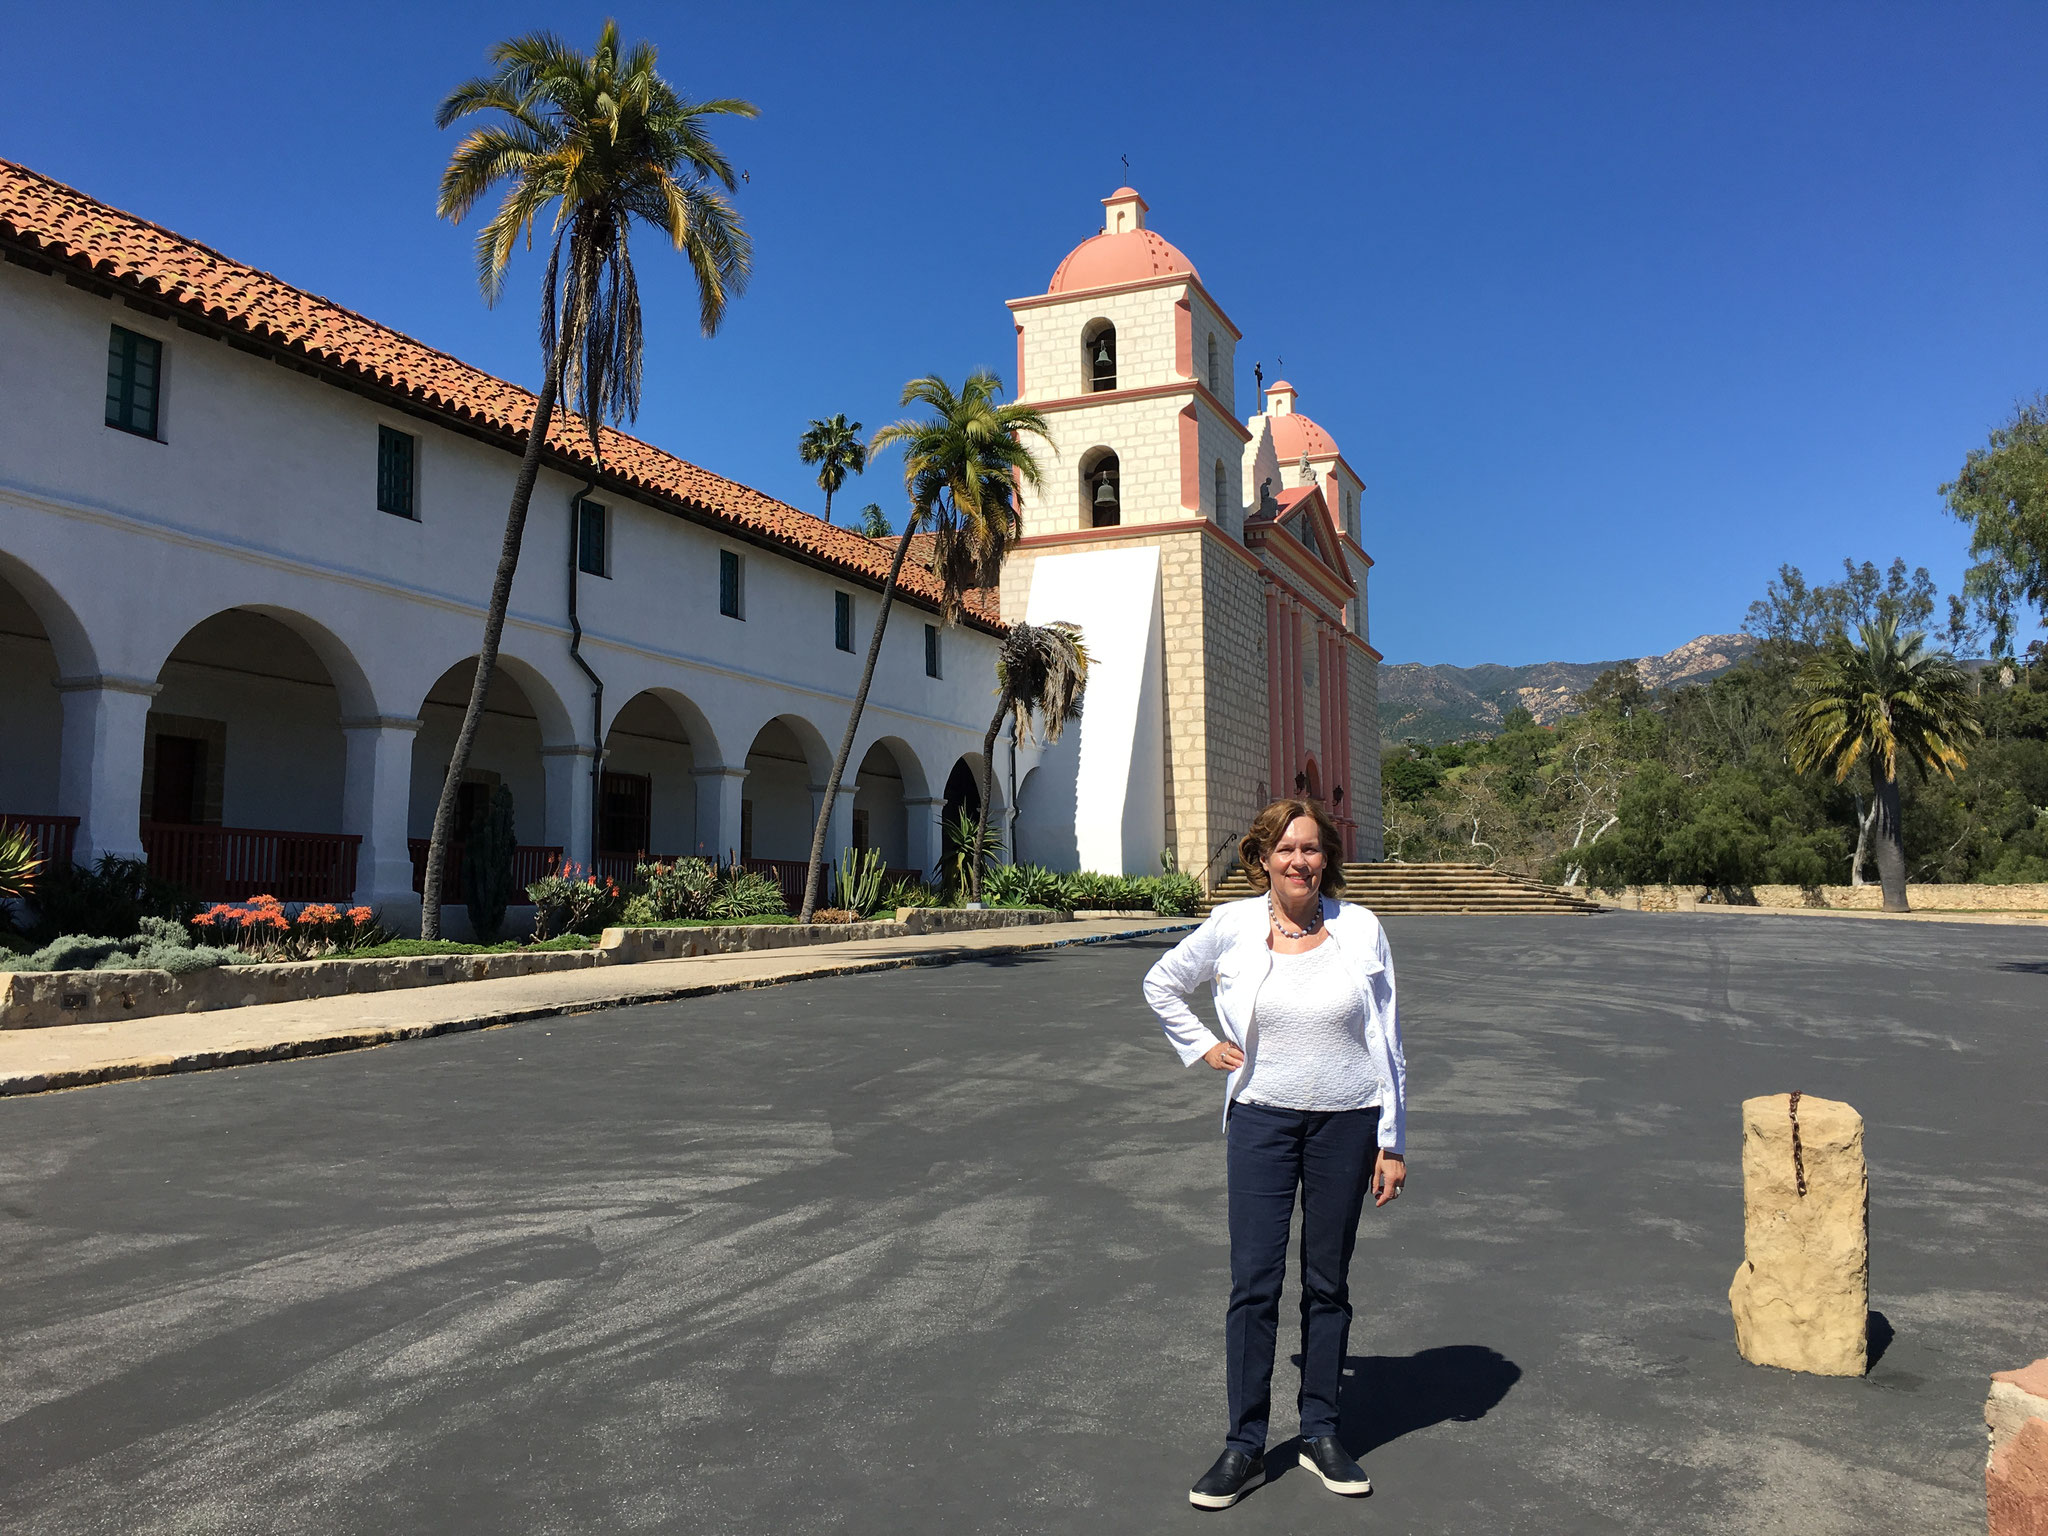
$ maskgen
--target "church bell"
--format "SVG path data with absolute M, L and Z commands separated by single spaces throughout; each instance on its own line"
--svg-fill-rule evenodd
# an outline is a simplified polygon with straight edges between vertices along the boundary
M 1106 471 L 1099 477 L 1094 499 L 1094 506 L 1099 509 L 1116 509 L 1119 503 L 1116 483 Z

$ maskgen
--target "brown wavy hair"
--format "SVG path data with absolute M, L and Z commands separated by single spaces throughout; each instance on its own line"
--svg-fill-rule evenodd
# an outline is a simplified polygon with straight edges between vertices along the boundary
M 1270 884 L 1264 863 L 1292 821 L 1306 816 L 1315 820 L 1326 862 L 1321 881 L 1321 895 L 1335 898 L 1345 887 L 1342 866 L 1343 850 L 1341 834 L 1322 801 L 1304 798 L 1288 798 L 1274 801 L 1258 813 L 1239 845 L 1240 862 L 1254 890 L 1264 893 Z

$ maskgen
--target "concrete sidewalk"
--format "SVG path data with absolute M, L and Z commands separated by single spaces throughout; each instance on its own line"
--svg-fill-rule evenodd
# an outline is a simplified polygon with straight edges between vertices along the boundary
M 356 1049 L 607 1007 L 667 1001 L 812 978 L 948 963 L 962 959 L 1185 931 L 1197 925 L 1194 918 L 1089 918 L 1035 926 L 718 955 L 455 984 L 427 989 L 361 994 L 118 1022 L 0 1031 L 0 1095 L 14 1095 Z

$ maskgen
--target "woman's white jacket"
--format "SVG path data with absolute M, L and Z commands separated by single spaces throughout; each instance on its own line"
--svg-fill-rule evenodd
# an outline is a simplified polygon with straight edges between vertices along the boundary
M 1218 905 L 1202 925 L 1156 963 L 1144 980 L 1144 996 L 1185 1065 L 1192 1066 L 1217 1044 L 1216 1038 L 1188 1006 L 1187 998 L 1204 983 L 1213 983 L 1215 1013 L 1226 1038 L 1244 1051 L 1244 1064 L 1227 1075 L 1224 1121 L 1257 1057 L 1258 1037 L 1254 1001 L 1272 966 L 1267 901 L 1262 897 Z M 1405 1152 L 1405 1063 L 1396 1010 L 1394 973 L 1386 937 L 1376 917 L 1365 907 L 1323 898 L 1324 924 L 1358 990 L 1363 1004 L 1364 1044 L 1376 1061 L 1384 1092 L 1378 1131 L 1379 1145 L 1388 1152 Z

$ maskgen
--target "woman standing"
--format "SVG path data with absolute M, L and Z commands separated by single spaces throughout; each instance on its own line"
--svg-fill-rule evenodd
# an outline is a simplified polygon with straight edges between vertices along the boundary
M 1196 1508 L 1226 1509 L 1263 1478 L 1272 1371 L 1290 1225 L 1298 1189 L 1302 1208 L 1300 1462 L 1340 1495 L 1369 1494 L 1370 1482 L 1338 1438 L 1338 1393 L 1352 1315 L 1347 1275 L 1365 1194 L 1379 1207 L 1398 1197 L 1404 1182 L 1405 1065 L 1396 1017 L 1394 975 L 1385 934 L 1370 910 L 1341 902 L 1340 835 L 1319 801 L 1286 798 L 1262 810 L 1240 844 L 1241 862 L 1262 897 L 1221 905 L 1145 977 L 1144 994 L 1186 1066 L 1200 1060 L 1227 1074 L 1225 1116 L 1232 1289 L 1226 1323 L 1229 1428 L 1223 1453 L 1189 1493 Z M 1212 982 L 1221 1042 L 1191 1012 L 1186 998 Z

